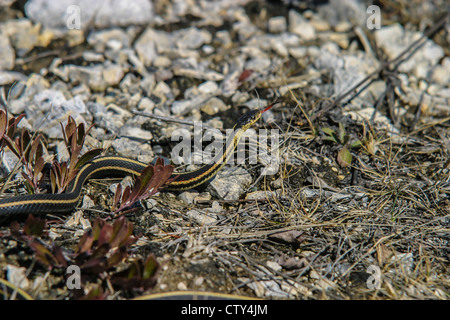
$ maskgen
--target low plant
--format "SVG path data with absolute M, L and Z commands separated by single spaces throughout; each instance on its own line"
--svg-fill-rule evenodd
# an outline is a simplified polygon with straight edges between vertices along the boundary
M 82 287 L 89 282 L 101 280 L 104 286 L 107 287 L 107 281 L 125 290 L 140 292 L 150 289 L 156 284 L 156 274 L 160 267 L 154 256 L 150 255 L 145 258 L 135 258 L 131 246 L 140 238 L 133 236 L 134 225 L 124 217 L 120 217 L 111 224 L 104 219 L 98 218 L 94 221 L 92 228 L 85 232 L 76 245 L 74 250 L 63 249 L 54 243 L 46 244 L 47 233 L 45 232 L 46 221 L 29 215 L 22 230 L 17 222 L 11 223 L 10 232 L 15 238 L 27 242 L 29 247 L 34 251 L 35 259 L 48 270 L 59 269 L 65 270 L 69 266 L 77 266 L 81 273 L 81 281 Z M 103 289 L 96 289 L 99 296 L 104 294 Z M 77 298 L 82 297 L 78 292 Z M 94 295 L 93 291 L 87 295 Z
M 350 148 L 359 148 L 362 144 L 360 140 L 358 139 L 352 141 L 347 133 L 343 124 L 339 122 L 339 127 L 337 131 L 330 128 L 324 127 L 320 129 L 325 133 L 324 140 L 330 141 L 340 145 L 340 148 L 336 159 L 341 167 L 345 167 L 350 166 L 352 161 L 353 157 L 350 151 Z

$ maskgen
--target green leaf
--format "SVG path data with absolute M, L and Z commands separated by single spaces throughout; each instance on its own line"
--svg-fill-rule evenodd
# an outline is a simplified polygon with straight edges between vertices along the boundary
M 77 128 L 77 134 L 78 134 L 77 139 L 77 143 L 80 147 L 81 146 L 84 144 L 85 137 L 86 131 L 85 133 L 85 128 L 84 123 L 80 123 Z
M 338 163 L 343 167 L 346 167 L 350 165 L 352 161 L 352 156 L 350 152 L 347 148 L 346 146 L 339 151 L 337 158 Z
M 343 124 L 343 123 L 340 122 L 339 125 L 339 140 L 341 144 L 345 144 L 346 137 L 346 133 L 345 128 Z
M 335 133 L 333 129 L 326 127 L 320 129 L 326 134 L 330 136 L 333 136 Z
M 158 263 L 153 255 L 149 255 L 145 262 L 142 278 L 146 280 L 147 279 L 149 279 L 155 275 L 159 268 L 159 263 Z
M 322 138 L 324 139 L 322 140 L 331 141 L 337 143 L 339 142 L 332 136 L 327 136 Z
M 357 148 L 362 147 L 362 142 L 359 140 L 357 140 L 353 142 L 350 146 L 353 148 Z
M 142 171 L 140 176 L 141 182 L 141 189 L 146 189 L 150 181 L 154 175 L 154 167 L 151 165 L 149 165 Z
M 335 131 L 330 128 L 321 128 L 321 130 L 328 136 L 323 137 L 324 140 L 331 141 L 337 143 L 338 143 L 338 139 L 337 141 Z

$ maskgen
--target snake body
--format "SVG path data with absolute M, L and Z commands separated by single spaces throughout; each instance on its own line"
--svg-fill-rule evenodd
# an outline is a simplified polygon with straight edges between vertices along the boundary
M 94 159 L 86 164 L 81 168 L 73 182 L 69 186 L 65 193 L 57 194 L 35 194 L 25 195 L 4 199 L 0 199 L 0 216 L 29 213 L 35 214 L 52 213 L 61 213 L 71 211 L 75 208 L 78 203 L 82 193 L 82 188 L 85 182 L 90 178 L 110 175 L 139 175 L 147 165 L 141 162 L 128 158 L 117 156 L 102 156 Z M 181 191 L 191 189 L 199 186 L 211 180 L 226 163 L 233 153 L 243 133 L 251 126 L 260 119 L 262 113 L 271 108 L 270 106 L 263 110 L 251 110 L 239 118 L 233 128 L 233 132 L 223 146 L 223 152 L 216 155 L 211 162 L 194 171 L 178 173 L 173 173 L 170 179 L 173 181 L 165 188 L 170 191 Z

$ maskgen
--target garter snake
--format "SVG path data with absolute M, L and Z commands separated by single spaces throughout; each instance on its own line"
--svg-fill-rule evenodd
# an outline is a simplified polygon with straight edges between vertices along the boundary
M 3 199 L 0 199 L 0 216 L 15 214 L 31 213 L 35 214 L 46 213 L 59 213 L 71 211 L 75 208 L 79 201 L 84 183 L 90 178 L 111 174 L 130 175 L 138 176 L 147 165 L 138 161 L 123 157 L 117 156 L 101 156 L 90 161 L 81 168 L 74 180 L 69 186 L 65 193 L 57 194 L 32 194 Z M 209 163 L 192 172 L 172 173 L 170 184 L 164 189 L 170 191 L 181 191 L 191 189 L 199 186 L 211 180 L 226 163 L 233 153 L 243 133 L 251 126 L 260 119 L 262 113 L 271 108 L 273 104 L 263 110 L 251 110 L 239 118 L 233 128 L 233 133 L 227 140 L 223 146 L 223 152 L 219 152 Z

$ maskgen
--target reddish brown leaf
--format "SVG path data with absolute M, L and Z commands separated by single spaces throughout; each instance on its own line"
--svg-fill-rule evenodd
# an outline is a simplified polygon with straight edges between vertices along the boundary
M 141 179 L 142 178 L 138 177 L 135 182 L 130 194 L 127 198 L 127 201 L 131 202 L 135 202 L 140 194 L 141 186 Z M 122 204 L 124 203 L 126 202 L 122 202 Z
M 25 222 L 25 224 L 23 230 L 26 235 L 39 237 L 40 236 L 41 236 L 46 226 L 46 221 L 38 217 L 34 217 L 31 213 Z
M 8 124 L 7 117 L 7 113 L 2 110 L 0 110 L 0 139 L 2 139 L 3 135 L 6 134 L 7 122 Z
M 114 210 L 119 207 L 118 206 L 122 195 L 123 187 L 120 183 L 117 186 L 114 197 L 112 209 Z
M 241 74 L 238 79 L 238 82 L 241 83 L 251 76 L 254 72 L 254 71 L 250 69 L 245 69 L 247 70 L 244 70 Z
M 78 254 L 86 252 L 91 249 L 94 239 L 92 229 L 90 229 L 84 233 L 79 242 L 77 247 L 77 251 L 76 251 Z
M 3 141 L 7 146 L 10 150 L 11 151 L 19 158 L 21 157 L 18 146 L 8 135 L 4 135 L 3 137 Z
M 128 254 L 127 255 L 127 251 L 125 247 L 121 247 L 115 252 L 109 257 L 108 257 L 106 265 L 107 268 L 110 268 L 116 265 L 125 259 Z
M 113 227 L 109 224 L 105 223 L 102 227 L 100 231 L 100 233 L 98 239 L 97 238 L 98 244 L 96 245 L 101 246 L 106 243 L 109 243 L 110 240 L 113 232 Z
M 115 247 L 119 247 L 121 243 L 122 242 L 128 239 L 131 235 L 133 231 L 133 227 L 132 224 L 128 223 L 125 217 L 121 216 L 114 222 L 113 226 L 113 230 L 111 236 L 110 242 L 110 246 L 113 248 Z
M 43 265 L 48 268 L 52 268 L 53 266 L 57 266 L 59 265 L 58 261 L 48 249 L 43 245 L 35 241 L 33 241 L 29 243 L 30 248 L 34 250 L 36 259 L 38 261 Z
M 41 158 L 38 158 L 35 164 L 34 171 L 34 176 L 35 180 L 34 182 L 36 185 L 38 177 L 38 176 L 44 168 L 45 162 L 43 157 L 39 157 Z
M 27 157 L 29 160 L 29 162 L 32 162 L 33 160 L 37 160 L 39 156 L 37 155 L 39 146 L 42 148 L 41 141 L 41 135 L 38 135 L 31 143 Z M 41 152 L 42 154 L 42 150 L 41 148 Z
M 131 190 L 130 186 L 126 186 L 124 191 L 122 195 L 122 199 L 121 203 L 123 204 L 127 202 L 129 199 L 129 195 L 130 197 Z

